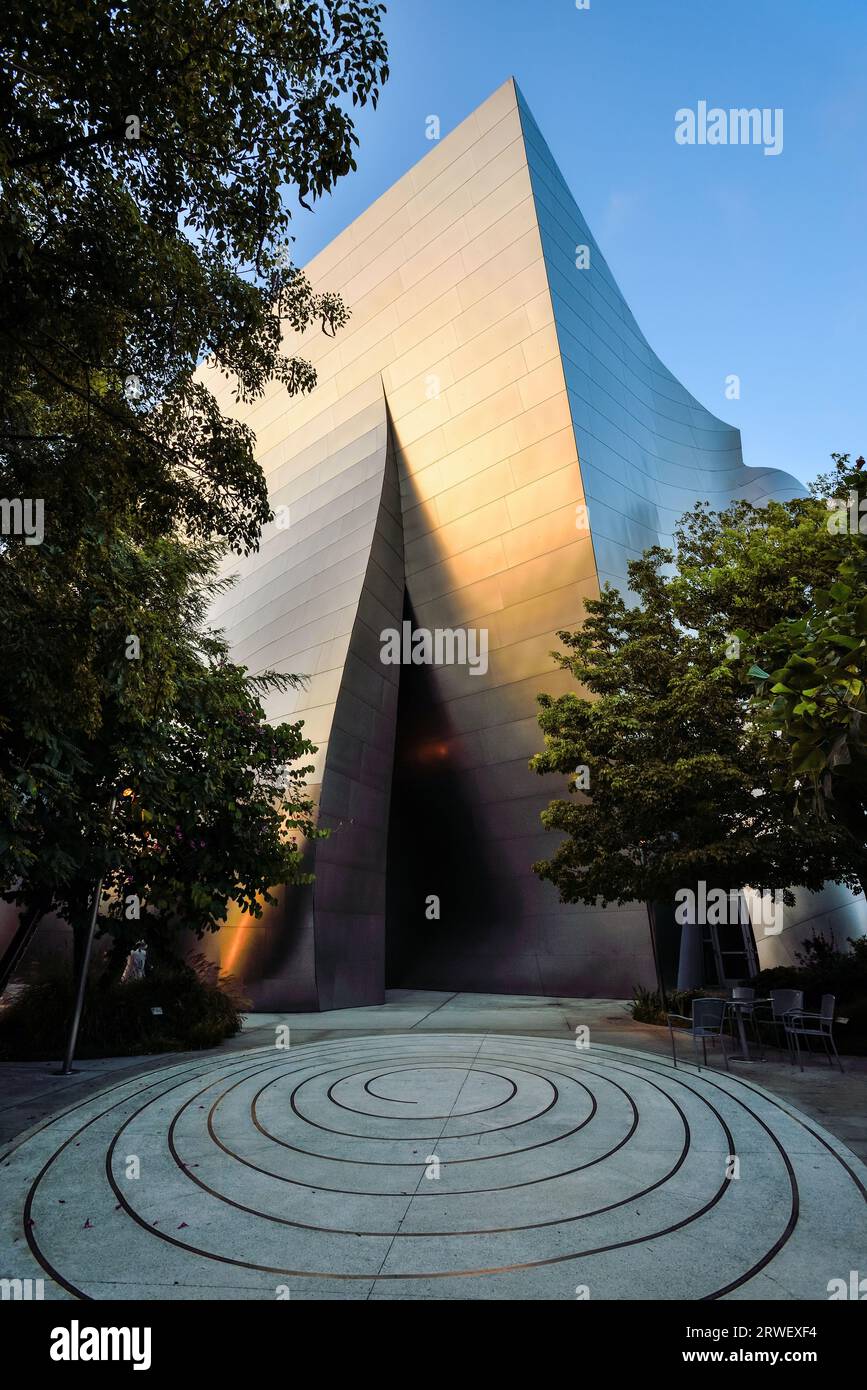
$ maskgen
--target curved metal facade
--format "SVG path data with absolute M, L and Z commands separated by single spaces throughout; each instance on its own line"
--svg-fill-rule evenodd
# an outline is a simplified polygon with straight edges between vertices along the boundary
M 626 588 L 626 564 L 649 546 L 668 540 L 678 519 L 701 498 L 720 508 L 733 498 L 745 498 L 757 504 L 770 498 L 784 500 L 804 493 L 800 483 L 783 471 L 750 469 L 744 465 L 739 431 L 706 411 L 661 362 L 641 332 L 524 101 L 518 98 L 569 401 L 580 457 L 600 582 Z M 576 266 L 576 248 L 587 247 L 590 267 L 580 271 Z
M 313 286 L 339 290 L 352 311 L 351 323 L 334 341 L 311 331 L 299 349 L 315 362 L 320 383 L 308 399 L 291 401 L 279 390 L 239 412 L 255 431 L 278 519 L 216 613 L 240 662 L 310 675 L 308 688 L 273 701 L 272 718 L 301 718 L 320 749 L 313 789 L 333 836 L 315 847 L 315 886 L 291 893 L 260 923 L 234 922 L 216 938 L 225 966 L 241 976 L 258 1007 L 328 1008 L 380 1001 L 385 984 L 558 995 L 622 996 L 653 977 L 645 909 L 565 908 L 529 868 L 550 847 L 538 817 L 556 789 L 528 772 L 527 760 L 540 746 L 535 700 L 540 689 L 559 694 L 569 683 L 550 658 L 557 630 L 579 624 L 584 602 L 607 579 L 623 587 L 628 559 L 669 535 L 675 519 L 699 499 L 790 497 L 801 490 L 788 475 L 745 468 L 738 432 L 703 409 L 651 352 L 511 79 L 306 267 Z M 483 628 L 490 644 L 486 672 L 456 665 L 386 666 L 380 660 L 380 633 L 406 620 L 424 629 Z M 589 268 L 575 265 L 579 245 L 589 247 Z M 215 388 L 228 408 L 229 387 Z

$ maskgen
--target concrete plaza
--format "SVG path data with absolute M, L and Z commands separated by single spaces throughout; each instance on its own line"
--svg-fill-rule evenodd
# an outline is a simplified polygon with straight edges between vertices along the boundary
M 251 1016 L 243 1035 L 215 1052 L 82 1063 L 79 1075 L 61 1081 L 43 1063 L 3 1067 L 0 1119 L 0 1277 L 45 1280 L 45 1298 L 246 1299 L 828 1299 L 827 1284 L 863 1267 L 867 1236 L 865 1143 L 863 1059 L 847 1059 L 844 1077 L 817 1058 L 803 1074 L 783 1060 L 697 1069 L 685 1038 L 675 1070 L 664 1031 L 633 1024 L 623 1001 L 561 1000 L 395 991 L 384 1006 L 326 1014 Z M 589 1028 L 589 1047 L 576 1047 L 576 1029 Z

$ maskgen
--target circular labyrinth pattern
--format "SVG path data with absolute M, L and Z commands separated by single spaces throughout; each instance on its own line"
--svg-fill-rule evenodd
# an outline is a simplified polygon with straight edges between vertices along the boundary
M 46 1279 L 46 1296 L 82 1298 L 514 1298 L 827 1299 L 827 1282 L 860 1267 L 867 1234 L 864 1167 L 839 1141 L 750 1081 L 620 1048 L 576 1049 L 571 1043 L 535 1038 L 430 1034 L 352 1038 L 283 1050 L 276 1047 L 169 1066 L 103 1090 L 35 1130 L 0 1160 L 0 1275 Z

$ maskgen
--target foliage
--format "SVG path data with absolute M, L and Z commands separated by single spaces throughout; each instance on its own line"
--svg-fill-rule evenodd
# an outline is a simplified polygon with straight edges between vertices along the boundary
M 538 698 L 545 748 L 530 764 L 539 773 L 571 774 L 574 792 L 576 768 L 587 768 L 589 797 L 554 800 L 541 817 L 545 826 L 564 835 L 548 859 L 534 865 L 536 872 L 557 885 L 563 902 L 669 902 L 679 887 L 692 887 L 700 880 L 728 892 L 747 884 L 762 890 L 782 890 L 788 902 L 792 885 L 818 889 L 827 878 L 853 881 L 847 837 L 833 825 L 805 828 L 794 819 L 781 775 L 787 757 L 779 740 L 771 739 L 750 712 L 750 689 L 736 680 L 727 661 L 725 635 L 719 622 L 686 628 L 675 605 L 675 585 L 664 576 L 673 554 L 657 547 L 629 566 L 630 602 L 608 585 L 598 599 L 586 601 L 587 616 L 580 630 L 557 634 L 567 651 L 555 654 L 559 666 L 571 672 L 582 691 Z
M 254 400 L 273 381 L 292 393 L 311 389 L 316 375 L 309 362 L 282 352 L 283 335 L 318 323 L 331 334 L 347 320 L 339 298 L 315 293 L 287 256 L 291 212 L 282 192 L 293 187 L 302 203 L 328 192 L 353 167 L 356 138 L 347 104 L 375 103 L 388 73 L 380 6 L 356 0 L 244 0 L 130 0 L 126 4 L 48 0 L 38 6 L 11 0 L 0 19 L 0 303 L 0 413 L 4 496 L 44 499 L 48 534 L 107 531 L 134 498 L 135 518 L 151 534 L 179 521 L 191 536 L 223 535 L 236 549 L 252 549 L 271 511 L 251 432 L 220 407 L 195 367 L 204 358 L 233 383 L 235 398 Z
M 837 495 L 842 494 L 842 505 L 825 521 L 838 541 L 841 557 L 832 583 L 812 585 L 803 616 L 783 620 L 753 643 L 758 658 L 748 673 L 757 683 L 757 696 L 766 703 L 767 722 L 782 734 L 790 748 L 794 784 L 809 783 L 815 808 L 850 827 L 851 832 L 867 842 L 867 745 L 863 726 L 867 708 L 867 517 L 859 509 L 864 497 L 863 457 L 850 472 L 847 456 L 837 456 Z
M 316 293 L 290 260 L 291 196 L 307 206 L 355 167 L 352 107 L 375 102 L 388 73 L 381 5 L 352 0 L 129 0 L 125 4 L 47 0 L 38 6 L 10 0 L 0 19 L 0 494 L 44 507 L 44 541 L 31 545 L 15 534 L 0 539 L 0 885 L 6 897 L 38 913 L 58 908 L 82 937 L 92 883 L 104 873 L 119 937 L 125 898 L 133 892 L 148 903 L 147 931 L 175 923 L 212 931 L 232 902 L 255 914 L 270 885 L 303 877 L 293 831 L 310 829 L 299 761 L 312 751 L 297 725 L 270 725 L 262 702 L 298 683 L 287 674 L 248 677 L 201 621 L 217 575 L 214 537 L 238 552 L 254 549 L 271 511 L 252 431 L 234 417 L 234 402 L 258 400 L 268 388 L 292 394 L 312 389 L 316 371 L 290 348 L 287 335 L 340 329 L 348 315 L 337 295 Z M 140 658 L 129 659 L 130 636 L 141 645 Z
M 791 792 L 795 811 L 810 822 L 829 818 L 863 848 L 867 841 L 867 752 L 862 725 L 867 706 L 867 516 L 858 509 L 864 498 L 863 458 L 851 467 L 848 455 L 834 454 L 834 473 L 814 483 L 811 497 L 757 507 L 743 501 L 719 514 L 702 505 L 684 518 L 677 534 L 678 572 L 672 584 L 674 609 L 682 623 L 736 638 L 741 648 L 732 668 L 737 680 L 755 690 L 754 711 L 771 738 L 779 735 L 788 751 L 780 782 Z M 867 855 L 857 859 L 860 880 L 867 878 Z
M 630 1007 L 631 1015 L 634 1021 L 650 1024 L 667 1025 L 668 1014 L 678 1014 L 686 1018 L 691 1017 L 692 1003 L 697 998 L 713 997 L 707 992 L 702 990 L 676 990 L 667 993 L 667 1009 L 665 1008 L 659 991 L 636 986 L 633 991 L 633 997 Z M 675 1026 L 686 1026 L 678 1024 L 675 1020 Z
M 867 997 L 867 936 L 849 940 L 847 950 L 842 950 L 820 933 L 805 942 L 802 950 L 796 954 L 798 965 L 775 967 L 756 976 L 757 988 L 799 987 L 818 997 L 825 993 L 834 993 L 840 1001 L 848 1003 L 861 995 Z
M 219 577 L 220 548 L 165 539 L 137 548 L 116 535 L 98 556 L 39 595 L 39 623 L 29 622 L 34 585 L 7 586 L 21 604 L 2 611 L 0 631 L 9 659 L 0 669 L 0 708 L 27 696 L 28 719 L 8 724 L 0 749 L 0 770 L 9 803 L 8 820 L 0 831 L 0 882 L 5 898 L 31 910 L 56 910 L 82 935 L 94 881 L 104 877 L 110 918 L 121 945 L 168 925 L 190 928 L 200 935 L 221 925 L 231 904 L 258 916 L 273 884 L 306 881 L 296 835 L 314 835 L 310 805 L 303 792 L 312 745 L 303 738 L 300 724 L 270 724 L 261 700 L 298 685 L 298 678 L 266 672 L 254 678 L 230 660 L 225 640 L 206 626 L 209 604 L 228 581 Z M 128 659 L 130 635 L 140 644 L 140 657 Z
M 835 995 L 838 1024 L 835 1031 L 840 1049 L 859 1054 L 867 1054 L 867 937 L 851 939 L 846 950 L 842 950 L 820 933 L 807 941 L 798 956 L 798 965 L 776 967 L 760 972 L 751 983 L 755 986 L 757 996 L 766 995 L 773 989 L 795 988 L 803 991 L 805 1009 L 818 1010 L 822 995 L 829 993 Z
M 244 1002 L 231 978 L 218 979 L 216 970 L 199 959 L 186 966 L 179 963 L 123 984 L 114 981 L 103 986 L 94 978 L 85 997 L 77 1055 L 85 1057 L 122 1056 L 213 1047 L 240 1032 Z M 63 1056 L 75 993 L 73 978 L 56 963 L 43 971 L 35 982 L 26 986 L 11 1005 L 0 1011 L 0 1060 L 54 1059 Z

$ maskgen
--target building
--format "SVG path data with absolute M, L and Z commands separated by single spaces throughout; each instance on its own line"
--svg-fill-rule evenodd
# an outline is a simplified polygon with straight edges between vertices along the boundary
M 331 837 L 310 848 L 315 886 L 283 892 L 280 905 L 258 921 L 234 920 L 210 943 L 260 1007 L 331 1008 L 381 1001 L 385 985 L 552 995 L 622 996 L 654 978 L 646 909 L 564 907 L 530 867 L 551 849 L 538 816 L 557 788 L 528 771 L 528 759 L 540 746 L 535 695 L 566 690 L 570 680 L 552 665 L 557 630 L 579 624 L 584 602 L 606 581 L 625 587 L 627 561 L 670 535 L 675 520 L 698 500 L 790 498 L 801 486 L 785 473 L 745 467 L 738 432 L 703 408 L 659 361 L 634 320 L 515 83 L 510 79 L 306 267 L 313 286 L 339 291 L 352 311 L 351 324 L 333 340 L 311 330 L 298 349 L 317 366 L 319 385 L 308 398 L 291 400 L 276 386 L 250 407 L 235 407 L 228 383 L 208 377 L 223 406 L 253 427 L 277 518 L 214 613 L 241 663 L 309 675 L 307 688 L 272 701 L 273 719 L 301 719 L 319 750 L 312 787 Z M 486 662 L 389 665 L 382 661 L 384 631 L 487 633 Z M 855 911 L 848 894 L 795 910 L 793 921 Z M 764 962 L 786 958 L 786 943 L 775 939 Z

